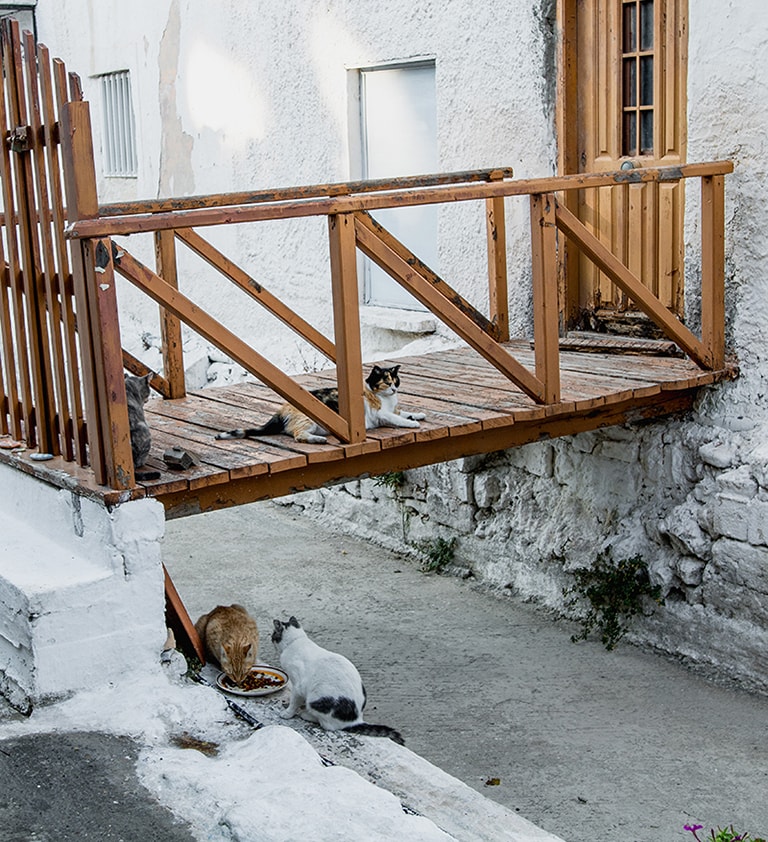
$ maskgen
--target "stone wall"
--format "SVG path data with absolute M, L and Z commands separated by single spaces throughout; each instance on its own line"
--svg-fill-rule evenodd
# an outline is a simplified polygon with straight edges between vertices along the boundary
M 628 639 L 682 658 L 714 675 L 734 679 L 744 686 L 768 691 L 768 450 L 760 438 L 703 423 L 692 417 L 645 425 L 616 427 L 407 472 L 399 486 L 373 479 L 354 481 L 341 487 L 296 495 L 289 501 L 347 531 L 398 551 L 424 558 L 422 550 L 439 539 L 456 540 L 450 572 L 473 578 L 503 592 L 568 614 L 563 589 L 573 584 L 572 569 L 592 566 L 599 553 L 607 551 L 614 560 L 640 555 L 649 567 L 652 583 L 660 585 L 666 603 L 649 616 L 636 618 Z

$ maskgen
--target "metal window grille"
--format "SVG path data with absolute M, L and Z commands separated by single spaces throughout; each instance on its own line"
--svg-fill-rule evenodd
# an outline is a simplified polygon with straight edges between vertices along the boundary
M 135 177 L 138 170 L 135 137 L 135 123 L 132 105 L 129 70 L 101 75 L 104 135 L 104 159 L 105 175 L 110 176 Z

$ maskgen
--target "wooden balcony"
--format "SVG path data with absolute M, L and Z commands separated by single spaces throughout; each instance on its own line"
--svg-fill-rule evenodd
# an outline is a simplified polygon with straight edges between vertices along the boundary
M 5 21 L 2 41 L 7 92 L 0 122 L 5 139 L 0 159 L 3 200 L 3 273 L 0 301 L 0 459 L 45 481 L 99 498 L 109 505 L 150 495 L 162 501 L 169 518 L 234 505 L 360 476 L 394 471 L 689 409 L 700 388 L 735 375 L 735 366 L 726 361 L 724 338 L 724 176 L 733 169 L 730 161 L 515 181 L 507 168 L 370 182 L 345 183 L 100 206 L 97 194 L 88 104 L 82 100 L 78 82 L 27 33 L 22 40 L 14 23 Z M 694 335 L 568 207 L 569 192 L 682 181 L 700 181 L 702 246 L 700 331 Z M 402 360 L 402 406 L 428 413 L 419 430 L 364 429 L 362 382 L 367 369 L 361 355 L 357 250 L 381 266 L 455 334 L 456 349 Z M 327 217 L 334 337 L 325 336 L 243 269 L 235 256 L 221 254 L 201 232 L 210 227 L 305 217 Z M 377 223 L 370 214 L 380 208 L 457 202 L 479 202 L 486 217 L 488 309 L 482 312 Z M 666 345 L 628 347 L 603 338 L 600 351 L 561 350 L 564 243 L 586 255 L 668 339 Z M 176 269 L 178 248 L 188 249 L 233 283 L 232 293 L 256 301 L 327 359 L 331 367 L 312 374 L 292 377 L 207 312 L 205 302 L 192 299 Z M 158 304 L 163 337 L 163 372 L 151 384 L 164 399 L 148 403 L 147 414 L 153 438 L 150 466 L 160 471 L 159 480 L 137 482 L 132 462 L 123 372 L 146 373 L 148 369 L 122 349 L 116 283 L 118 274 Z M 530 211 L 533 337 L 510 338 L 506 256 L 505 200 L 525 201 Z M 188 392 L 180 343 L 182 322 L 250 372 L 258 383 Z M 286 399 L 332 432 L 328 445 L 302 445 L 285 436 L 243 441 L 215 441 L 216 431 L 263 422 Z M 157 262 L 149 268 L 115 240 L 127 234 L 152 237 Z M 183 471 L 170 471 L 161 457 L 172 446 L 195 452 L 200 463 Z M 333 412 L 307 390 L 331 382 L 339 388 L 339 413 Z M 46 461 L 34 461 L 35 451 L 53 455 Z

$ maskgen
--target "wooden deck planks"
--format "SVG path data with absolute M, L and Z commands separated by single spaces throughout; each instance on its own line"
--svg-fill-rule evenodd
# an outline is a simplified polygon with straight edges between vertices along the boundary
M 145 411 L 154 436 L 151 456 L 145 468 L 160 470 L 160 479 L 139 482 L 136 488 L 119 496 L 87 479 L 87 471 L 57 458 L 50 472 L 42 462 L 18 466 L 54 483 L 76 488 L 111 503 L 131 497 L 153 496 L 165 503 L 169 517 L 229 506 L 366 475 L 404 469 L 625 422 L 629 417 L 653 417 L 689 409 L 698 388 L 733 375 L 733 369 L 705 373 L 688 360 L 672 357 L 561 352 L 562 402 L 539 406 L 471 348 L 461 347 L 416 357 L 378 361 L 384 365 L 401 364 L 400 408 L 427 413 L 419 428 L 380 428 L 368 431 L 364 442 L 343 444 L 332 435 L 326 445 L 303 444 L 283 435 L 251 439 L 216 440 L 218 431 L 263 424 L 284 401 L 266 386 L 252 382 L 193 391 L 176 400 L 150 400 Z M 171 471 L 162 460 L 164 451 L 176 446 L 194 452 L 199 462 L 187 471 Z M 335 383 L 334 370 L 297 376 L 298 384 L 310 389 Z M 535 358 L 528 342 L 505 343 L 521 364 L 533 368 Z M 12 457 L 18 463 L 25 458 L 23 454 Z M 0 449 L 0 460 L 10 458 Z

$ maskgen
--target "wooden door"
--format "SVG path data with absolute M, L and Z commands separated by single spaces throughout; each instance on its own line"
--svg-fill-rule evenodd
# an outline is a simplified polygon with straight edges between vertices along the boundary
M 687 0 L 560 0 L 560 16 L 564 46 L 561 58 L 560 153 L 561 172 L 594 172 L 681 164 L 685 158 L 686 101 Z M 676 314 L 683 315 L 683 184 L 674 182 L 657 184 L 628 184 L 621 187 L 585 190 L 570 199 L 572 211 Z M 570 256 L 567 262 L 566 322 L 617 323 L 625 313 L 631 316 L 632 302 L 585 258 Z

